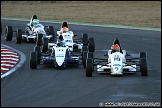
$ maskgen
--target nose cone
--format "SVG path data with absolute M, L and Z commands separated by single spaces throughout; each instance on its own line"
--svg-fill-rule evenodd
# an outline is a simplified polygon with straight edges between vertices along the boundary
M 60 66 L 64 63 L 65 58 L 66 48 L 59 48 L 55 49 L 55 55 L 56 61 L 59 67 Z
M 65 57 L 60 55 L 58 56 L 56 56 L 56 61 L 58 65 L 59 66 L 60 66 L 64 63 L 64 59 Z
M 117 65 L 113 65 L 111 69 L 111 74 L 114 75 L 122 75 L 123 74 L 123 70 L 121 65 L 119 64 Z

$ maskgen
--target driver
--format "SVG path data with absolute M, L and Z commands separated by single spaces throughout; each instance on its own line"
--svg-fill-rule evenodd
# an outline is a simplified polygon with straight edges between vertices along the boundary
M 35 25 L 39 24 L 39 20 L 37 19 L 33 19 L 33 21 L 31 25 L 31 26 L 35 26 Z
M 58 41 L 57 42 L 57 46 L 65 46 L 65 43 L 62 35 L 60 35 Z
M 117 36 L 113 43 L 114 45 L 117 44 L 118 44 L 120 48 L 120 52 L 122 53 L 122 51 L 119 40 L 118 41 L 118 37 Z
M 118 55 L 120 57 L 118 60 L 119 60 L 119 62 L 121 57 L 121 59 L 124 64 L 126 61 L 125 56 L 120 52 L 120 48 L 118 44 L 113 44 L 111 47 L 112 52 L 109 56 L 108 61 L 108 63 L 111 63 L 112 57 L 113 59 L 115 55 Z
M 116 52 L 120 52 L 120 46 L 117 44 L 115 44 L 111 46 L 112 53 Z
M 69 28 L 65 27 L 64 27 L 62 28 L 61 28 L 60 32 L 63 33 L 69 32 Z
M 38 23 L 39 25 L 39 20 L 38 19 L 34 19 L 31 25 L 32 31 L 32 33 L 34 33 L 34 29 L 37 28 Z

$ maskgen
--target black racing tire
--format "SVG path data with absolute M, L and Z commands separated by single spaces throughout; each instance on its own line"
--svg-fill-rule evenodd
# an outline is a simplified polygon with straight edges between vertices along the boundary
M 81 39 L 82 39 L 82 43 L 88 43 L 89 39 L 88 41 L 88 35 L 85 33 L 83 33 Z
M 93 52 L 88 52 L 87 57 L 88 58 L 92 58 L 93 60 L 93 64 L 94 62 L 94 56 Z
M 93 60 L 94 57 L 93 52 L 88 52 L 87 57 L 88 58 L 92 58 Z
M 88 46 L 88 42 L 83 42 L 83 46 Z
M 141 76 L 147 76 L 147 65 L 146 58 L 141 58 L 140 61 L 140 68 Z
M 140 52 L 140 59 L 145 58 L 146 58 L 146 53 L 144 52 Z
M 36 69 L 37 67 L 37 59 L 36 52 L 31 52 L 30 55 L 30 68 L 32 69 Z
M 84 46 L 83 45 L 81 54 L 82 58 L 82 64 L 84 64 L 84 63 L 83 60 L 84 62 L 83 57 L 83 52 L 86 52 L 84 51 L 88 52 L 88 47 L 86 46 Z
M 47 52 L 48 50 L 48 38 L 43 38 L 42 48 L 43 46 L 42 50 L 43 52 Z
M 82 52 L 87 51 L 88 51 L 88 47 L 87 46 L 83 46 L 82 48 Z
M 79 50 L 78 49 L 78 45 L 77 44 L 73 44 L 73 52 L 78 52 Z
M 42 44 L 42 39 L 43 35 L 41 34 L 37 34 L 37 38 L 36 43 L 37 46 L 41 46 Z
M 5 36 L 6 41 L 11 41 L 13 36 L 13 31 L 12 26 L 6 26 L 6 38 Z
M 39 46 L 35 46 L 34 49 L 35 52 L 37 52 L 37 63 L 40 64 L 41 56 L 41 47 Z
M 82 59 L 82 63 L 84 67 L 85 70 L 86 66 L 86 62 L 88 51 L 84 51 L 83 54 Z
M 17 37 L 16 35 L 17 42 L 15 43 L 20 44 L 21 44 L 22 40 L 22 29 L 17 29 L 17 34 L 16 32 Z
M 87 60 L 86 58 L 86 76 L 88 77 L 92 77 L 93 67 L 93 59 L 92 58 L 88 58 Z
M 47 29 L 49 33 L 49 35 L 52 35 L 51 39 L 49 40 L 54 41 L 55 35 L 54 27 L 52 26 L 48 26 L 48 29 Z
M 95 50 L 95 45 L 94 38 L 90 37 L 92 38 L 89 38 L 89 52 L 94 52 Z

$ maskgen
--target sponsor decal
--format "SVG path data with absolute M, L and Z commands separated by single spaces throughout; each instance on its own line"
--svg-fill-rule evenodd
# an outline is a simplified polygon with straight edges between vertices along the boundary
M 113 64 L 113 66 L 122 66 L 119 64 Z
M 62 54 L 57 54 L 56 57 L 64 57 L 64 55 Z
M 72 44 L 72 41 L 70 40 L 65 40 L 65 42 L 71 42 Z
M 115 67 L 115 69 L 117 72 L 119 68 L 117 67 Z
M 58 57 L 63 57 L 65 56 L 57 55 L 59 56 L 55 56 Z

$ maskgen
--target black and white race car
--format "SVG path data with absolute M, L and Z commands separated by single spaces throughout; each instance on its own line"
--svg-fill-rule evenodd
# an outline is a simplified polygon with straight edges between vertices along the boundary
M 96 71 L 100 74 L 107 73 L 111 74 L 112 75 L 123 75 L 125 73 L 130 73 L 141 72 L 141 76 L 147 76 L 147 56 L 145 52 L 140 52 L 139 54 L 135 54 L 127 53 L 126 50 L 121 50 L 121 52 L 116 52 L 112 53 L 112 50 L 107 50 L 107 54 L 104 55 L 107 57 L 103 58 L 95 58 L 93 52 L 86 52 L 86 50 L 83 54 L 83 59 L 85 60 L 84 65 L 86 69 L 86 75 L 87 77 L 91 77 L 93 72 Z M 119 42 L 118 44 L 120 45 Z M 124 56 L 124 61 L 123 59 Z
M 64 40 L 64 41 L 68 47 L 69 47 L 70 51 L 75 52 L 82 52 L 82 47 L 84 46 L 88 46 L 88 48 L 90 52 L 94 52 L 95 50 L 95 44 L 94 39 L 93 37 L 89 37 L 87 33 L 85 33 L 81 34 L 81 37 L 79 37 L 76 35 L 74 35 L 73 31 L 70 31 L 68 26 L 67 22 L 63 22 L 61 26 L 61 28 L 58 32 L 57 30 L 57 38 L 55 39 L 58 39 L 60 35 L 62 35 Z M 55 43 L 48 43 L 48 49 L 50 49 L 58 42 L 53 42 Z M 65 31 L 64 29 L 65 27 Z
M 42 52 L 42 50 L 40 46 L 35 46 L 34 51 L 30 53 L 30 68 L 32 69 L 36 69 L 37 67 L 37 65 L 39 65 L 52 64 L 54 68 L 65 68 L 70 65 L 80 65 L 80 60 L 79 60 L 80 58 L 78 56 L 72 55 L 70 50 L 68 46 L 62 46 L 58 44 L 55 47 L 55 44 L 52 48 L 52 49 L 51 53 L 46 53 Z
M 43 26 L 43 25 L 39 23 L 35 28 L 35 29 L 33 28 L 32 30 L 32 24 L 33 20 L 37 19 L 37 16 L 35 15 L 33 15 L 30 21 L 30 23 L 27 23 L 25 30 L 20 29 L 14 30 L 13 30 L 12 26 L 6 26 L 6 38 L 5 36 L 6 41 L 11 41 L 14 35 L 15 37 L 16 35 L 16 43 L 21 44 L 23 42 L 36 42 L 39 47 L 41 44 L 41 42 L 42 38 L 46 38 L 50 41 L 53 41 L 54 39 L 55 34 L 53 26 Z

